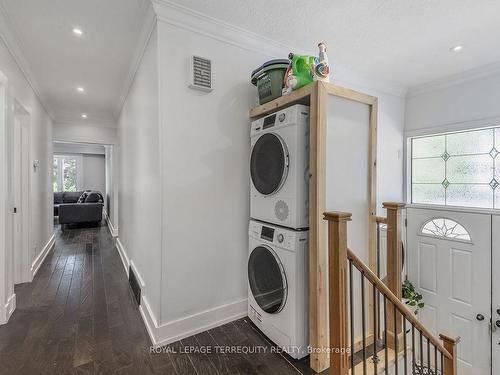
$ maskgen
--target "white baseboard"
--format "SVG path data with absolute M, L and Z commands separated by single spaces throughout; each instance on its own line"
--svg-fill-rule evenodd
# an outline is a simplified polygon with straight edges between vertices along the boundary
M 119 238 L 116 238 L 116 247 L 120 256 L 121 259 L 126 273 L 128 278 L 129 271 L 130 261 L 124 248 Z
M 55 235 L 53 234 L 38 256 L 36 257 L 32 263 L 31 270 L 31 278 L 33 279 L 49 253 L 52 248 L 54 247 L 55 243 Z
M 103 210 L 103 213 L 105 217 L 106 223 L 107 221 L 108 228 L 112 237 L 118 237 L 118 228 L 115 228 L 106 210 Z
M 6 303 L 4 307 L 5 309 L 5 315 L 1 317 L 0 318 L 0 325 L 5 324 L 8 322 L 11 316 L 15 310 L 16 308 L 16 295 L 14 292 L 9 298 Z
M 160 347 L 213 328 L 247 316 L 247 299 L 242 299 L 234 302 L 219 306 L 175 320 L 159 325 L 150 308 L 146 298 L 142 298 L 141 301 L 140 311 L 154 347 Z
M 129 267 L 131 267 L 136 276 L 141 288 L 141 302 L 139 309 L 141 315 L 152 343 L 154 347 L 159 347 L 182 339 L 247 316 L 247 298 L 242 299 L 222 305 L 165 323 L 159 323 L 148 302 L 147 291 L 144 280 L 132 260 L 128 258 L 127 253 L 119 238 L 116 241 L 116 245 L 124 266 L 128 276 Z

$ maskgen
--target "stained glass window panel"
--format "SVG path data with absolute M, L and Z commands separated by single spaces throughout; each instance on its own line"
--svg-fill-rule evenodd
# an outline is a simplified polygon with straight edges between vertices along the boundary
M 425 159 L 414 159 L 412 163 L 412 168 L 413 174 L 412 179 L 413 183 L 441 183 L 445 178 L 445 161 L 441 158 L 427 158 Z
M 493 146 L 494 132 L 492 128 L 484 130 L 465 132 L 450 134 L 446 134 L 446 144 L 447 152 L 451 155 L 478 154 L 485 153 L 489 153 Z
M 446 166 L 446 177 L 450 183 L 489 183 L 493 177 L 493 166 L 494 162 L 492 158 L 489 154 L 484 155 L 478 155 L 456 156 L 450 157 Z
M 412 203 L 418 203 L 485 208 L 500 208 L 500 127 L 437 135 L 412 139 L 411 163 Z
M 418 138 L 413 140 L 412 145 L 413 158 L 441 157 L 445 151 L 445 135 L 441 136 L 434 136 L 430 137 Z
M 446 204 L 453 206 L 473 207 L 484 208 L 493 208 L 493 200 L 494 190 L 488 185 L 478 185 L 456 184 L 450 184 L 446 191 Z
M 445 205 L 445 189 L 442 184 L 412 184 L 412 191 L 413 203 L 428 204 Z

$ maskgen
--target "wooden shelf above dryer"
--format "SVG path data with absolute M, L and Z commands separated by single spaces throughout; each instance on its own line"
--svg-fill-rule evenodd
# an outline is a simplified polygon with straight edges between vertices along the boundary
M 335 106 L 339 105 L 339 100 L 330 100 L 334 97 L 345 99 L 350 103 L 354 102 L 365 104 L 359 107 L 363 114 L 362 118 L 366 119 L 366 134 L 362 134 L 367 141 L 366 148 L 360 151 L 365 152 L 368 165 L 363 167 L 367 172 L 365 179 L 367 183 L 366 190 L 368 194 L 366 208 L 362 216 L 368 215 L 367 228 L 369 241 L 368 248 L 369 267 L 376 270 L 376 194 L 377 98 L 360 92 L 328 83 L 320 82 L 314 82 L 292 93 L 251 109 L 249 115 L 251 121 L 290 106 L 297 104 L 310 105 L 310 149 L 309 216 L 310 223 L 309 240 L 309 309 L 310 331 L 310 345 L 315 348 L 329 348 L 328 268 L 327 225 L 323 218 L 323 213 L 327 211 L 326 202 L 326 192 L 327 172 L 326 164 L 327 148 L 327 126 L 342 122 L 344 118 L 335 118 L 331 113 Z M 329 367 L 329 357 L 327 353 L 319 350 L 312 353 L 310 357 L 310 367 L 319 373 Z M 328 207 L 328 209 L 342 210 L 342 207 Z M 341 183 L 354 184 L 353 180 Z M 354 133 L 349 141 L 356 137 Z M 356 169 L 360 165 L 356 165 L 351 168 Z M 329 101 L 332 107 L 328 108 Z

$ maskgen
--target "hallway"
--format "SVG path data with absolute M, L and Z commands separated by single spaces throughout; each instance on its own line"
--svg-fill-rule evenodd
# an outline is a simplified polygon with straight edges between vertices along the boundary
M 32 283 L 16 285 L 17 308 L 8 324 L 0 326 L 0 374 L 84 374 L 89 373 L 116 374 L 232 374 L 290 374 L 311 373 L 305 361 L 290 363 L 283 357 L 270 352 L 270 347 L 263 337 L 243 319 L 169 345 L 167 350 L 150 353 L 150 340 L 132 296 L 120 258 L 106 226 L 82 229 L 68 229 L 63 233 L 57 225 L 55 247 L 48 256 Z M 216 354 L 217 345 L 258 348 L 262 353 L 250 354 L 233 353 Z M 194 350 L 188 355 L 185 348 L 190 346 L 211 348 L 207 354 Z

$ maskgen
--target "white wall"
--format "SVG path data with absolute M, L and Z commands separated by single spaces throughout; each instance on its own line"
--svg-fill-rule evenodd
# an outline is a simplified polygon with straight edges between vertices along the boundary
M 128 257 L 132 261 L 145 284 L 143 296 L 155 316 L 160 317 L 161 243 L 160 155 L 159 114 L 157 40 L 156 29 L 152 34 L 131 88 L 121 112 L 118 125 L 119 185 L 119 217 L 118 222 L 120 230 L 119 240 Z
M 97 155 L 86 154 L 82 155 L 83 163 L 83 188 L 90 190 L 96 190 L 100 192 L 104 195 L 106 191 L 105 161 L 105 157 L 102 155 Z
M 223 306 L 247 306 L 239 303 L 247 297 L 246 266 L 248 251 L 249 178 L 248 173 L 249 143 L 249 126 L 248 111 L 255 103 L 256 90 L 249 82 L 249 72 L 270 57 L 203 34 L 181 28 L 165 22 L 159 22 L 161 124 L 162 128 L 163 160 L 162 172 L 164 193 L 162 311 L 161 322 L 172 328 L 167 333 L 175 333 L 176 319 L 185 319 L 192 314 L 198 314 L 196 319 L 185 325 L 195 330 L 206 311 Z M 379 97 L 378 198 L 380 207 L 383 200 L 402 200 L 403 167 L 402 152 L 403 147 L 404 101 L 402 97 L 353 86 Z M 188 89 L 187 60 L 192 53 L 212 59 L 214 70 L 214 92 L 207 94 Z M 222 312 L 219 317 L 226 318 Z
M 229 305 L 229 312 L 245 313 L 247 296 L 246 265 L 248 253 L 249 185 L 249 108 L 255 105 L 256 90 L 249 82 L 249 73 L 269 57 L 203 35 L 159 22 L 161 116 L 163 155 L 162 159 L 164 234 L 163 257 L 162 302 L 161 323 L 174 325 L 169 333 L 176 334 L 175 321 L 207 310 Z M 192 53 L 212 59 L 213 69 L 214 91 L 208 94 L 188 88 L 188 61 Z M 207 324 L 212 322 L 205 321 L 202 314 L 198 321 L 187 325 L 191 329 L 197 329 L 196 324 Z M 223 310 L 215 319 L 228 318 Z
M 31 184 L 31 234 L 30 259 L 35 259 L 51 239 L 53 230 L 53 201 L 51 181 L 52 173 L 52 122 L 37 97 L 34 91 L 18 66 L 1 38 L 0 39 L 0 70 L 8 78 L 8 116 L 9 126 L 13 118 L 12 108 L 13 110 L 15 99 L 30 112 L 30 138 L 31 143 L 30 152 L 30 160 L 40 160 L 40 166 L 35 172 L 32 168 L 30 172 Z M 4 309 L 6 301 L 13 293 L 13 287 L 11 271 L 13 267 L 12 256 L 8 251 L 6 255 L 6 270 L 0 270 L 1 278 L 7 273 L 8 285 L 0 285 L 3 293 L 1 293 L 0 310 Z M 4 241 L 7 250 L 11 249 L 12 241 L 11 232 L 12 228 L 11 221 L 12 217 L 8 215 L 7 235 Z M 7 146 L 13 143 L 8 141 Z M 8 207 L 9 213 L 12 207 Z M 12 133 L 8 132 L 9 138 Z
M 423 134 L 438 131 L 448 131 L 496 125 L 500 125 L 500 107 L 499 103 L 500 83 L 500 72 L 474 79 L 464 80 L 460 83 L 437 86 L 435 89 L 425 90 L 410 90 L 406 106 L 406 132 L 413 134 Z

